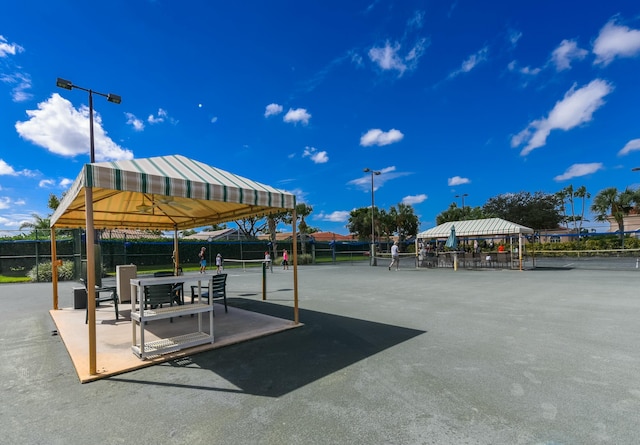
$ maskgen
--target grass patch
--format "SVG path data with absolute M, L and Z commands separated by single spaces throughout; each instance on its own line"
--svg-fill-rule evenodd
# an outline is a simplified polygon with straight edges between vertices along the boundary
M 18 283 L 29 282 L 32 280 L 28 277 L 12 277 L 8 276 L 0 275 L 0 284 L 7 283 Z

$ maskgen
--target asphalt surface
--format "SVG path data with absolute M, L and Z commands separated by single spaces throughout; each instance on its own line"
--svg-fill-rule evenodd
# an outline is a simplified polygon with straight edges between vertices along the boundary
M 637 444 L 640 439 L 640 291 L 640 271 L 556 270 L 468 270 L 403 268 L 390 272 L 385 262 L 377 267 L 359 264 L 299 267 L 300 328 L 87 384 L 80 384 L 48 311 L 51 307 L 51 284 L 0 285 L 0 444 L 27 444 L 335 444 Z M 293 273 L 276 268 L 268 275 L 268 301 L 261 301 L 261 273 L 255 270 L 245 272 L 229 270 L 229 304 L 292 319 Z M 72 289 L 78 283 L 60 283 L 60 306 L 73 307 Z

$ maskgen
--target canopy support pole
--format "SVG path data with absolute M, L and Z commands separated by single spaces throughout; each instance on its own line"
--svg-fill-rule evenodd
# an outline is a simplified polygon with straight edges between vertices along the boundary
M 51 252 L 52 274 L 53 296 L 53 309 L 56 310 L 58 309 L 58 264 L 57 257 L 56 242 L 55 229 L 51 227 L 50 231 L 51 235 L 50 237 L 51 241 Z
M 298 274 L 297 268 L 298 264 L 297 257 L 297 234 L 296 229 L 297 217 L 295 209 L 295 205 L 292 211 L 292 224 L 293 252 L 293 270 L 294 292 L 294 324 L 299 324 L 298 297 Z
M 174 227 L 174 244 L 173 248 L 174 256 L 173 261 L 174 259 L 174 276 L 178 276 L 179 274 L 180 267 L 179 266 L 180 262 L 179 260 L 178 239 L 178 229 L 176 224 Z
M 97 375 L 96 356 L 96 324 L 95 301 L 95 233 L 93 215 L 93 192 L 92 187 L 85 187 L 86 231 L 87 272 L 86 282 L 87 298 L 88 323 L 89 345 L 89 371 L 90 375 Z

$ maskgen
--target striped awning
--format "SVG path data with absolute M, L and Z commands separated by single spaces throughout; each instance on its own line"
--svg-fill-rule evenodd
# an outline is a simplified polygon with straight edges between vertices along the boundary
M 86 164 L 81 172 L 65 195 L 51 219 L 51 227 L 60 228 L 85 227 L 85 189 L 91 186 L 93 193 L 93 213 L 94 229 L 119 228 L 167 230 L 192 228 L 254 216 L 260 216 L 295 208 L 295 195 L 179 155 L 120 161 Z
M 509 235 L 517 235 L 529 233 L 534 233 L 533 229 L 517 224 L 498 218 L 486 218 L 488 219 L 468 220 L 449 222 L 444 223 L 433 228 L 422 232 L 416 236 L 420 239 L 427 239 L 448 238 L 451 232 L 451 227 L 455 226 L 456 237 L 492 236 Z

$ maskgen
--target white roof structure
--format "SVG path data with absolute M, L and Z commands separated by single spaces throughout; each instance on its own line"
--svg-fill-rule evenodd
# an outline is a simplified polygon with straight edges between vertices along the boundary
M 451 226 L 455 227 L 456 237 L 498 236 L 505 235 L 518 235 L 534 233 L 533 229 L 517 224 L 498 218 L 486 218 L 488 219 L 468 220 L 464 220 L 444 223 L 435 227 L 422 232 L 417 235 L 417 239 L 429 239 L 448 238 L 451 233 Z
M 193 228 L 215 223 L 235 220 L 251 216 L 259 216 L 295 208 L 295 195 L 179 155 L 173 155 L 132 160 L 86 164 L 51 217 L 51 228 L 72 228 L 85 226 L 86 215 L 85 188 L 92 188 L 93 198 L 93 225 L 95 229 L 113 228 L 176 230 Z

